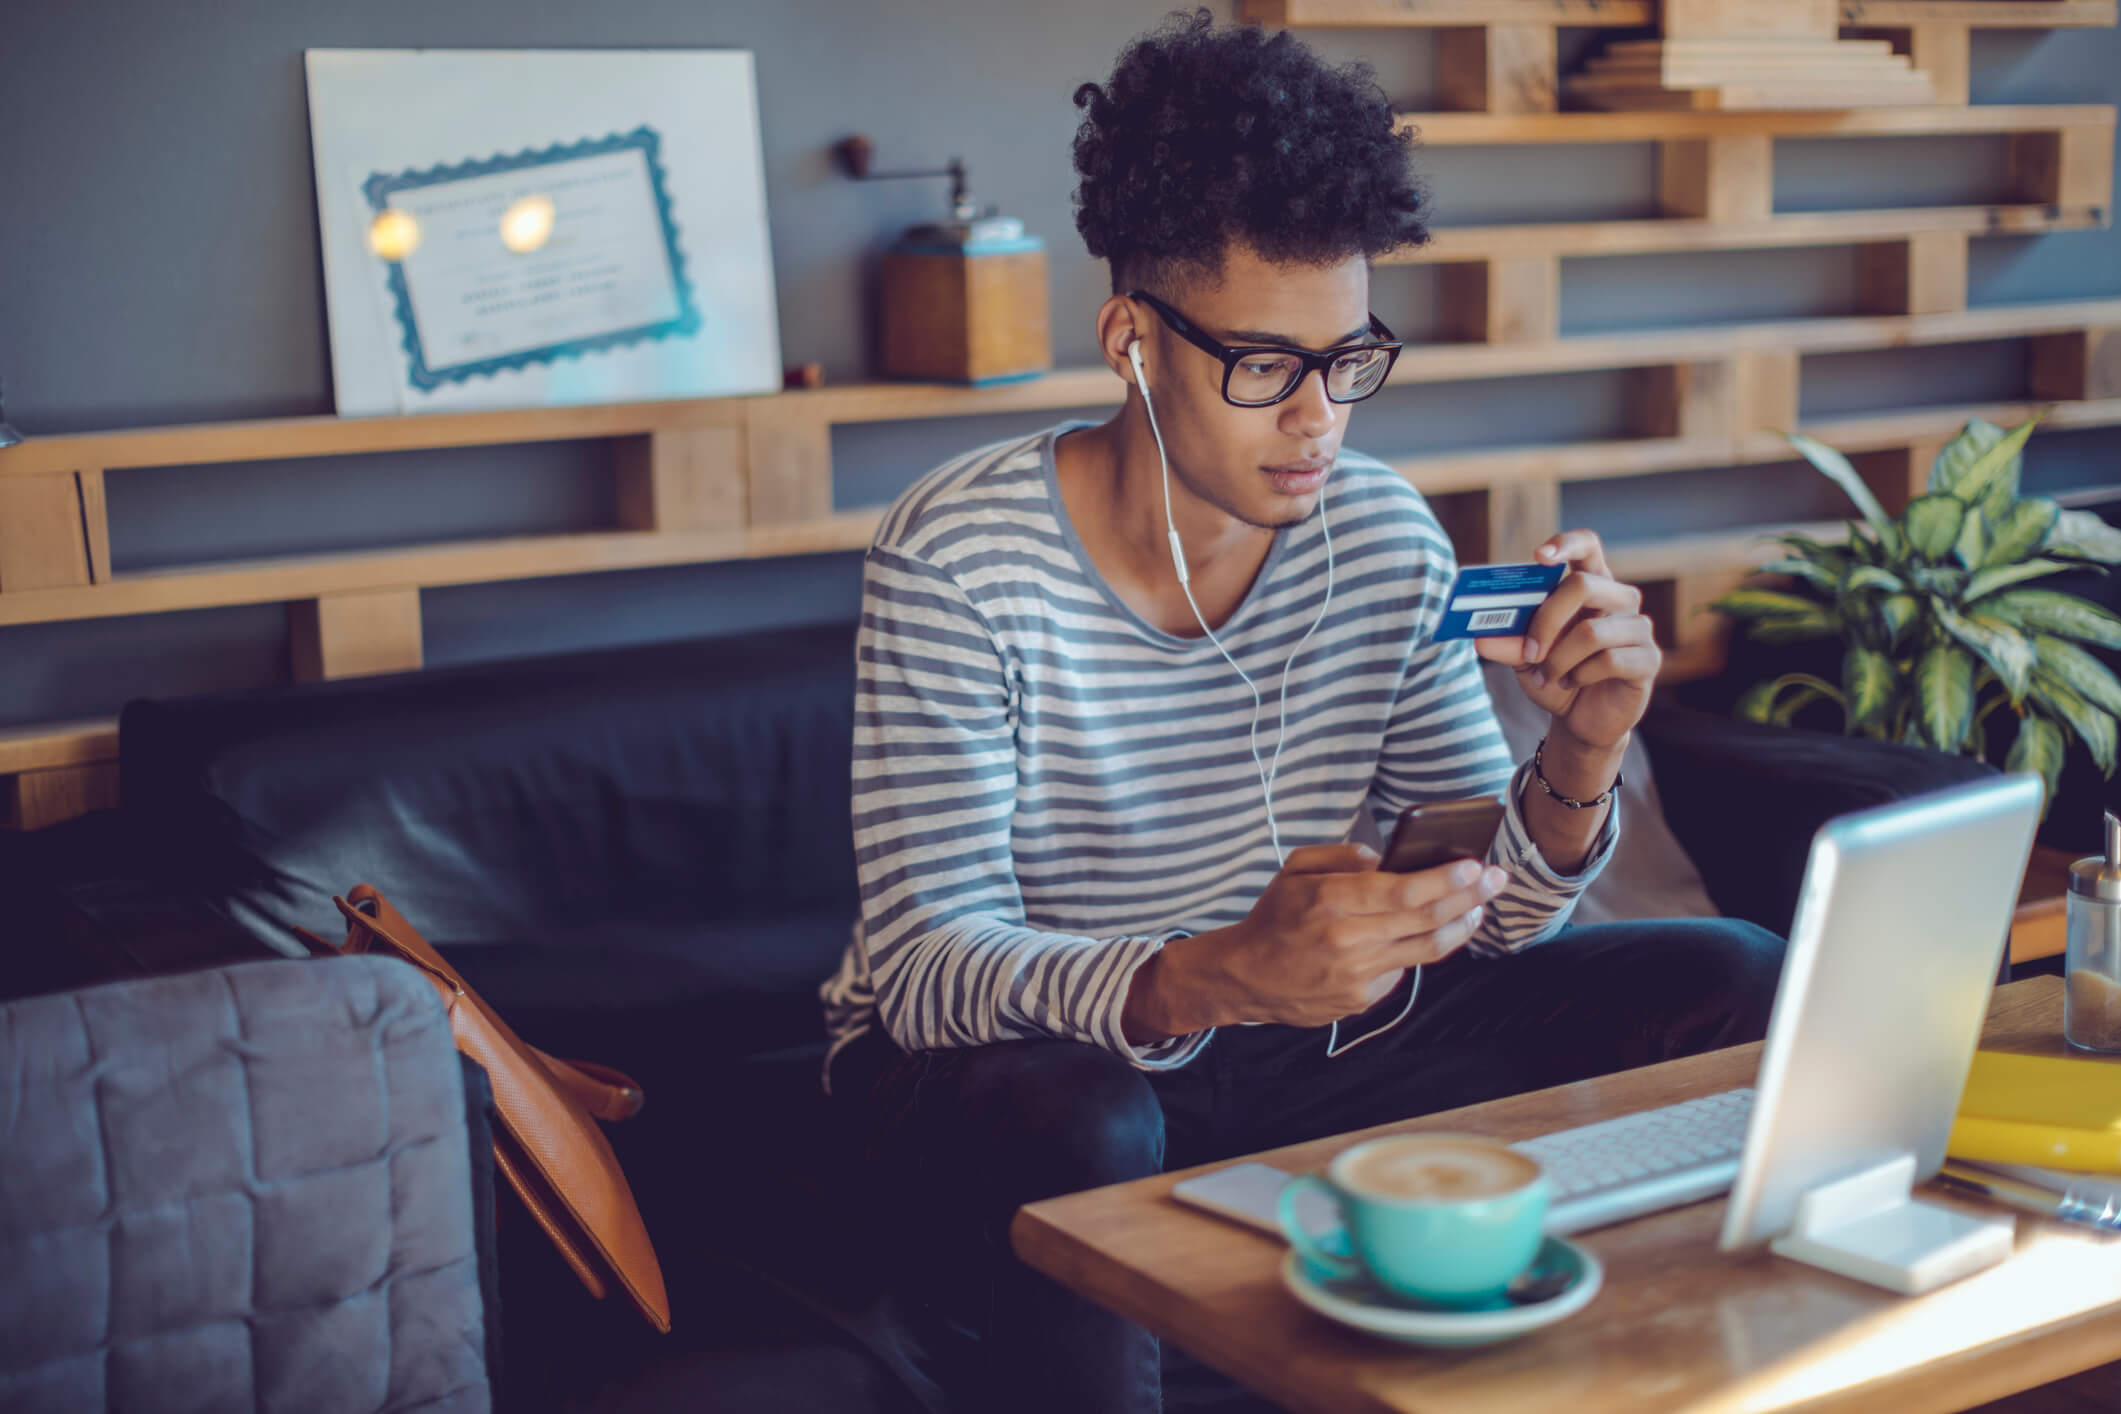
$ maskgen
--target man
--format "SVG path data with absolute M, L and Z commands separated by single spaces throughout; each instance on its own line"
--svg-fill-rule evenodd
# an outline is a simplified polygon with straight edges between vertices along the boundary
M 1160 1407 L 1156 1342 L 1014 1262 L 1005 1226 L 1021 1202 L 1743 1041 L 1762 1034 L 1782 954 L 1772 935 L 1720 919 L 1561 930 L 1619 829 L 1611 792 L 1661 661 L 1636 590 L 1613 580 L 1597 535 L 1570 530 L 1537 552 L 1569 572 L 1520 637 L 1479 641 L 1552 721 L 1535 763 L 1509 759 L 1471 646 L 1432 637 L 1455 566 L 1451 545 L 1413 487 L 1342 443 L 1354 403 L 1381 387 L 1397 348 L 1368 310 L 1369 259 L 1426 238 L 1408 145 L 1365 67 L 1329 68 L 1289 35 L 1214 26 L 1204 11 L 1137 40 L 1106 84 L 1078 90 L 1079 230 L 1112 268 L 1114 294 L 1095 313 L 1101 356 L 1130 387 L 1117 415 L 980 448 L 924 477 L 889 512 L 868 555 L 859 652 L 853 816 L 864 908 L 858 938 L 824 994 L 835 1044 L 829 1088 L 863 1117 L 877 1164 L 877 1222 L 908 1239 L 909 1275 L 977 1345 L 971 1408 L 1121 1411 Z M 1389 874 L 1354 836 L 1389 828 L 1409 804 L 1500 794 L 1508 810 L 1487 862 Z

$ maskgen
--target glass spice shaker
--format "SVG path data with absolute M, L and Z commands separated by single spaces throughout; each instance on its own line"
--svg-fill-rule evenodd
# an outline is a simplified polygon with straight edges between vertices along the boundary
M 2082 858 L 2071 866 L 2066 903 L 2065 995 L 2064 1038 L 2073 1046 L 2100 1052 L 2121 1052 L 2121 819 L 2110 811 L 2105 814 L 2105 855 Z

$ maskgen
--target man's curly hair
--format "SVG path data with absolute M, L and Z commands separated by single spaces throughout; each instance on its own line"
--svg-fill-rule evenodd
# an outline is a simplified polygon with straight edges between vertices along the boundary
M 1114 291 L 1219 280 L 1225 249 L 1240 241 L 1273 263 L 1319 266 L 1426 242 L 1425 196 L 1411 164 L 1412 136 L 1396 127 L 1389 104 L 1368 64 L 1329 65 L 1288 33 L 1216 24 L 1205 8 L 1175 15 L 1125 48 L 1107 84 L 1084 83 L 1073 96 L 1085 115 L 1074 140 L 1077 224 L 1091 254 L 1110 261 Z

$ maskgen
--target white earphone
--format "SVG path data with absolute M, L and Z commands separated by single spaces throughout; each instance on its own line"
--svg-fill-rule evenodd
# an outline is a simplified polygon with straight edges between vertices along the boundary
M 1292 650 L 1282 673 L 1277 741 L 1270 763 L 1262 763 L 1257 749 L 1256 734 L 1263 699 L 1256 684 L 1241 667 L 1206 622 L 1190 589 L 1190 576 L 1172 511 L 1168 457 L 1156 418 L 1137 336 L 1127 349 L 1162 464 L 1162 488 L 1169 548 L 1181 589 L 1199 626 L 1254 696 L 1254 711 L 1248 739 L 1254 764 L 1261 780 L 1267 825 L 1278 866 L 1286 863 L 1274 814 L 1272 789 L 1286 735 L 1286 698 L 1290 671 L 1302 650 L 1324 621 L 1332 602 L 1334 571 L 1332 541 L 1322 488 L 1318 510 L 1326 555 L 1326 590 L 1319 614 Z M 1388 1029 L 1410 1010 L 1420 981 L 1420 967 L 1416 967 L 1406 1008 L 1392 1022 L 1343 1046 L 1338 1045 L 1338 1021 L 1331 1024 L 1327 1055 L 1332 1058 Z

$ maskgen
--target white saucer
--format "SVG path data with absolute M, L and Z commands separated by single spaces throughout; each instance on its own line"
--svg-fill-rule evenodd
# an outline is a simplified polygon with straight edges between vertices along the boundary
M 1593 1253 L 1563 1238 L 1548 1235 L 1534 1266 L 1568 1263 L 1578 1268 L 1576 1278 L 1557 1295 L 1530 1305 L 1497 1304 L 1485 1309 L 1453 1310 L 1414 1305 L 1394 1298 L 1367 1280 L 1336 1277 L 1307 1263 L 1298 1252 L 1289 1251 L 1282 1266 L 1283 1283 L 1297 1300 L 1326 1317 L 1362 1331 L 1409 1344 L 1442 1347 L 1478 1346 L 1509 1339 L 1564 1319 L 1585 1307 L 1602 1287 L 1603 1268 Z

